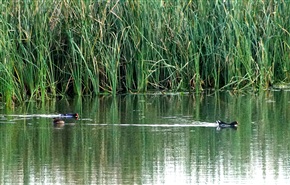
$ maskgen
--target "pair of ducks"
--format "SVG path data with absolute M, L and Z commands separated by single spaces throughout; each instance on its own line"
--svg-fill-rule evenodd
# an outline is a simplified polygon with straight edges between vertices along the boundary
M 79 117 L 78 113 L 71 113 L 67 114 L 59 114 L 61 115 L 57 118 L 54 118 L 53 122 L 55 126 L 64 126 L 65 122 L 60 118 L 71 118 L 78 119 Z M 238 126 L 238 122 L 236 121 L 230 122 L 232 123 L 228 123 L 218 120 L 216 122 L 218 125 L 218 129 L 225 128 L 237 128 Z
M 67 114 L 60 114 L 60 116 L 56 118 L 53 118 L 53 122 L 54 126 L 60 127 L 64 126 L 65 122 L 65 121 L 60 118 L 71 118 L 78 119 L 79 117 L 78 113 L 69 113 Z

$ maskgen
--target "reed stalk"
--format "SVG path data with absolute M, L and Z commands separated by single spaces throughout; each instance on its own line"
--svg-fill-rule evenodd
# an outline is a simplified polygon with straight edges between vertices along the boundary
M 5 13 L 1 14 L 0 37 L 1 57 L 0 74 L 0 93 L 3 100 L 10 104 L 14 101 L 23 101 L 30 98 L 44 100 L 52 96 L 61 95 L 97 95 L 101 93 L 146 92 L 152 90 L 190 91 L 194 89 L 197 93 L 207 88 L 224 89 L 266 89 L 274 83 L 281 81 L 290 82 L 289 45 L 289 28 L 290 7 L 286 2 L 260 1 L 195 1 L 159 1 L 155 0 L 149 1 L 90 1 L 59 2 L 53 1 L 37 2 L 18 1 L 14 3 L 5 2 L 1 4 L 0 9 Z

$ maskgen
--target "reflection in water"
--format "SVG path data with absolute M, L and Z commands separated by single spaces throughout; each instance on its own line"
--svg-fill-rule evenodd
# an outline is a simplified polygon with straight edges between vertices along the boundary
M 57 107 L 53 101 L 45 105 L 35 103 L 20 107 L 12 112 L 8 110 L 2 110 L 0 120 L 0 168 L 0 174 L 1 184 L 24 183 L 83 184 L 245 184 L 254 183 L 287 184 L 289 177 L 290 130 L 288 122 L 289 102 L 290 94 L 286 92 L 271 92 L 259 95 L 242 95 L 234 96 L 224 91 L 223 93 L 188 95 L 132 95 L 113 97 L 105 97 L 94 99 L 79 99 L 69 102 L 63 100 L 58 102 Z M 4 116 L 14 114 L 47 114 L 57 112 L 81 112 L 79 120 L 65 120 L 65 125 L 60 129 L 54 127 L 51 118 L 35 117 L 23 118 Z M 218 119 L 227 121 L 238 120 L 239 126 L 238 130 L 230 129 L 217 130 L 215 122 Z

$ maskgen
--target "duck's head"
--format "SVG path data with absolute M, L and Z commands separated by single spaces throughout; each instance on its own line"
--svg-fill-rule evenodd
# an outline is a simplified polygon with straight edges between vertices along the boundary
M 238 127 L 238 123 L 239 122 L 235 121 L 230 124 L 236 127 Z
M 75 119 L 78 119 L 79 117 L 78 113 L 76 113 L 73 115 Z

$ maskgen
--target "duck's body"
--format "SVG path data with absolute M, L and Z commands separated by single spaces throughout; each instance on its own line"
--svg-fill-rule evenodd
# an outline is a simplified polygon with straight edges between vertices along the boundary
M 228 123 L 218 120 L 216 122 L 218 125 L 218 127 L 223 128 L 237 128 L 238 126 L 238 122 L 236 121 L 230 122 L 232 123 Z

